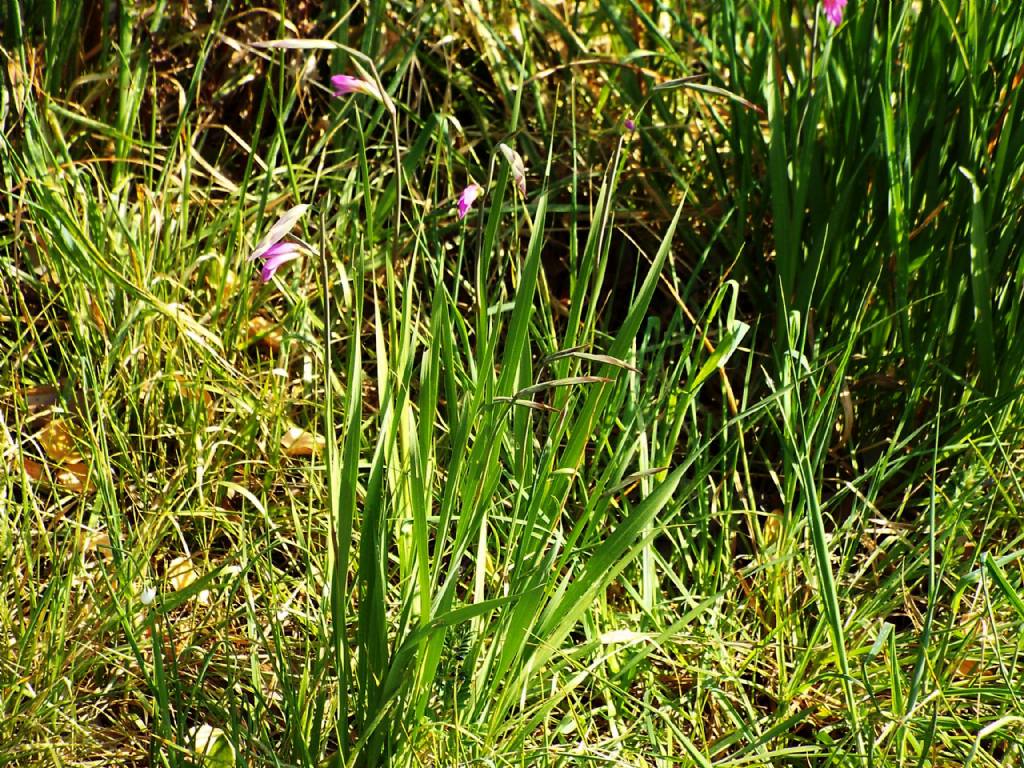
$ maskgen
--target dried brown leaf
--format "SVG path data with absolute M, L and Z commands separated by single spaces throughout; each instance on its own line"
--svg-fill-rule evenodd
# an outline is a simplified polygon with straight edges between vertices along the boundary
M 279 325 L 262 316 L 255 316 L 249 320 L 247 329 L 249 341 L 258 343 L 272 350 L 279 350 L 283 339 L 283 333 Z
M 308 432 L 294 425 L 282 435 L 281 441 L 285 455 L 292 457 L 311 456 L 319 452 L 326 445 L 323 437 L 317 434 Z
M 75 438 L 68 419 L 55 419 L 43 428 L 37 436 L 38 441 L 49 459 L 58 464 L 81 464 L 82 456 L 77 448 Z
M 165 574 L 170 587 L 175 591 L 183 590 L 195 582 L 199 577 L 190 556 L 185 555 L 174 559 L 168 564 Z M 209 590 L 202 590 L 196 597 L 201 604 L 208 605 L 210 601 Z
M 83 560 L 89 555 L 93 553 L 99 558 L 108 561 L 112 559 L 113 555 L 111 543 L 109 536 L 106 532 L 100 532 L 96 533 L 90 533 L 83 539 L 81 548 Z

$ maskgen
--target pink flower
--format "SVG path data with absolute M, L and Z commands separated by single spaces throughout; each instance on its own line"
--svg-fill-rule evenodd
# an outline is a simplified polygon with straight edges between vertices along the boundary
M 822 0 L 822 5 L 826 16 L 828 20 L 834 27 L 838 27 L 841 23 L 845 6 L 847 5 L 847 0 Z
M 261 278 L 265 282 L 269 282 L 278 268 L 284 264 L 297 258 L 304 253 L 310 253 L 311 249 L 303 243 L 283 240 L 294 227 L 298 220 L 308 209 L 309 205 L 298 205 L 285 212 L 271 228 L 266 235 L 257 245 L 249 257 L 250 262 L 262 258 Z
M 383 99 L 381 92 L 375 84 L 367 80 L 357 77 L 342 74 L 332 76 L 330 80 L 332 86 L 336 97 L 341 97 L 353 93 L 361 93 L 382 101 Z
M 458 217 L 460 220 L 464 218 L 475 201 L 483 191 L 481 186 L 471 182 L 461 193 L 458 200 Z
M 635 121 L 631 118 L 626 118 L 624 121 L 624 126 L 627 131 L 631 132 L 636 129 L 636 125 Z
M 305 247 L 295 242 L 280 242 L 271 246 L 263 255 L 264 262 L 261 271 L 262 282 L 269 282 L 278 268 L 288 262 L 296 259 L 306 251 Z
M 498 148 L 509 165 L 513 180 L 517 189 L 524 198 L 526 197 L 526 173 L 525 164 L 518 152 L 508 146 L 504 143 L 499 143 Z

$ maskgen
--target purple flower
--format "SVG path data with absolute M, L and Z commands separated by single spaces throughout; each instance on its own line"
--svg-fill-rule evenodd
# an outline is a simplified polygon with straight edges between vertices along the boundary
M 340 97 L 354 93 L 361 93 L 372 97 L 378 100 L 383 101 L 382 93 L 375 84 L 362 78 L 341 74 L 332 76 L 330 81 L 336 97 Z
M 822 5 L 826 16 L 828 20 L 834 27 L 838 27 L 841 23 L 845 6 L 847 5 L 847 0 L 822 0 Z
M 264 262 L 261 271 L 262 282 L 269 282 L 278 268 L 284 264 L 297 258 L 306 251 L 305 247 L 295 242 L 279 242 L 270 247 L 263 255 Z
M 624 121 L 624 126 L 627 131 L 631 132 L 636 129 L 636 125 L 635 121 L 631 118 L 626 118 Z
M 298 220 L 308 209 L 309 205 L 298 205 L 285 212 L 271 228 L 266 235 L 257 245 L 249 257 L 250 262 L 262 258 L 261 278 L 265 282 L 269 282 L 278 268 L 284 264 L 297 258 L 304 253 L 310 253 L 311 249 L 303 243 L 283 240 L 294 227 Z
M 461 193 L 458 200 L 458 219 L 464 219 L 472 205 L 482 192 L 482 187 L 474 183 L 470 183 Z

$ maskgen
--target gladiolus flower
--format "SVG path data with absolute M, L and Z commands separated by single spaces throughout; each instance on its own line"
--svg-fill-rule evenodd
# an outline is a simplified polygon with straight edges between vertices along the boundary
M 458 219 L 464 219 L 470 209 L 483 190 L 478 184 L 471 183 L 461 193 L 458 200 Z
M 294 227 L 298 220 L 308 209 L 309 205 L 298 205 L 285 212 L 271 228 L 267 234 L 257 245 L 249 257 L 250 261 L 262 259 L 261 277 L 264 282 L 269 282 L 278 268 L 288 262 L 298 258 L 302 254 L 311 252 L 310 248 L 303 243 L 283 240 Z
M 847 0 L 822 0 L 822 5 L 826 16 L 828 20 L 834 27 L 838 27 L 841 23 L 845 6 L 847 5 Z
M 499 143 L 498 148 L 508 163 L 513 177 L 514 182 L 521 195 L 525 198 L 526 194 L 526 175 L 525 164 L 518 152 L 503 143 Z
M 361 78 L 343 74 L 331 76 L 330 81 L 336 97 L 340 97 L 354 93 L 361 93 L 372 97 L 378 100 L 383 101 L 382 95 L 376 84 Z

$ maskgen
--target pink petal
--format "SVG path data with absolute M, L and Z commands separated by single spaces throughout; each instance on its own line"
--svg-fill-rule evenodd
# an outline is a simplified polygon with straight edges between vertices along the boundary
M 826 17 L 831 24 L 836 27 L 841 25 L 844 9 L 847 4 L 847 0 L 821 0 Z
M 334 90 L 334 96 L 339 97 L 353 93 L 361 93 L 370 96 L 379 100 L 383 100 L 381 93 L 375 84 L 361 78 L 353 76 L 341 74 L 332 76 L 330 80 L 332 86 Z
M 482 191 L 481 187 L 475 183 L 471 183 L 461 192 L 458 202 L 458 218 L 463 219 L 467 214 L 469 210 Z
M 286 255 L 299 254 L 307 250 L 302 244 L 290 241 L 283 241 L 273 245 L 264 253 L 262 257 L 266 262 Z
M 627 131 L 631 132 L 636 129 L 636 125 L 635 121 L 631 118 L 626 118 L 624 122 L 624 126 Z
M 266 259 L 261 270 L 261 277 L 264 282 L 268 282 L 273 276 L 277 269 L 288 262 L 296 259 L 306 250 L 297 244 L 291 243 L 283 243 L 279 246 L 294 246 L 290 248 L 282 247 L 276 251 L 273 255 Z

